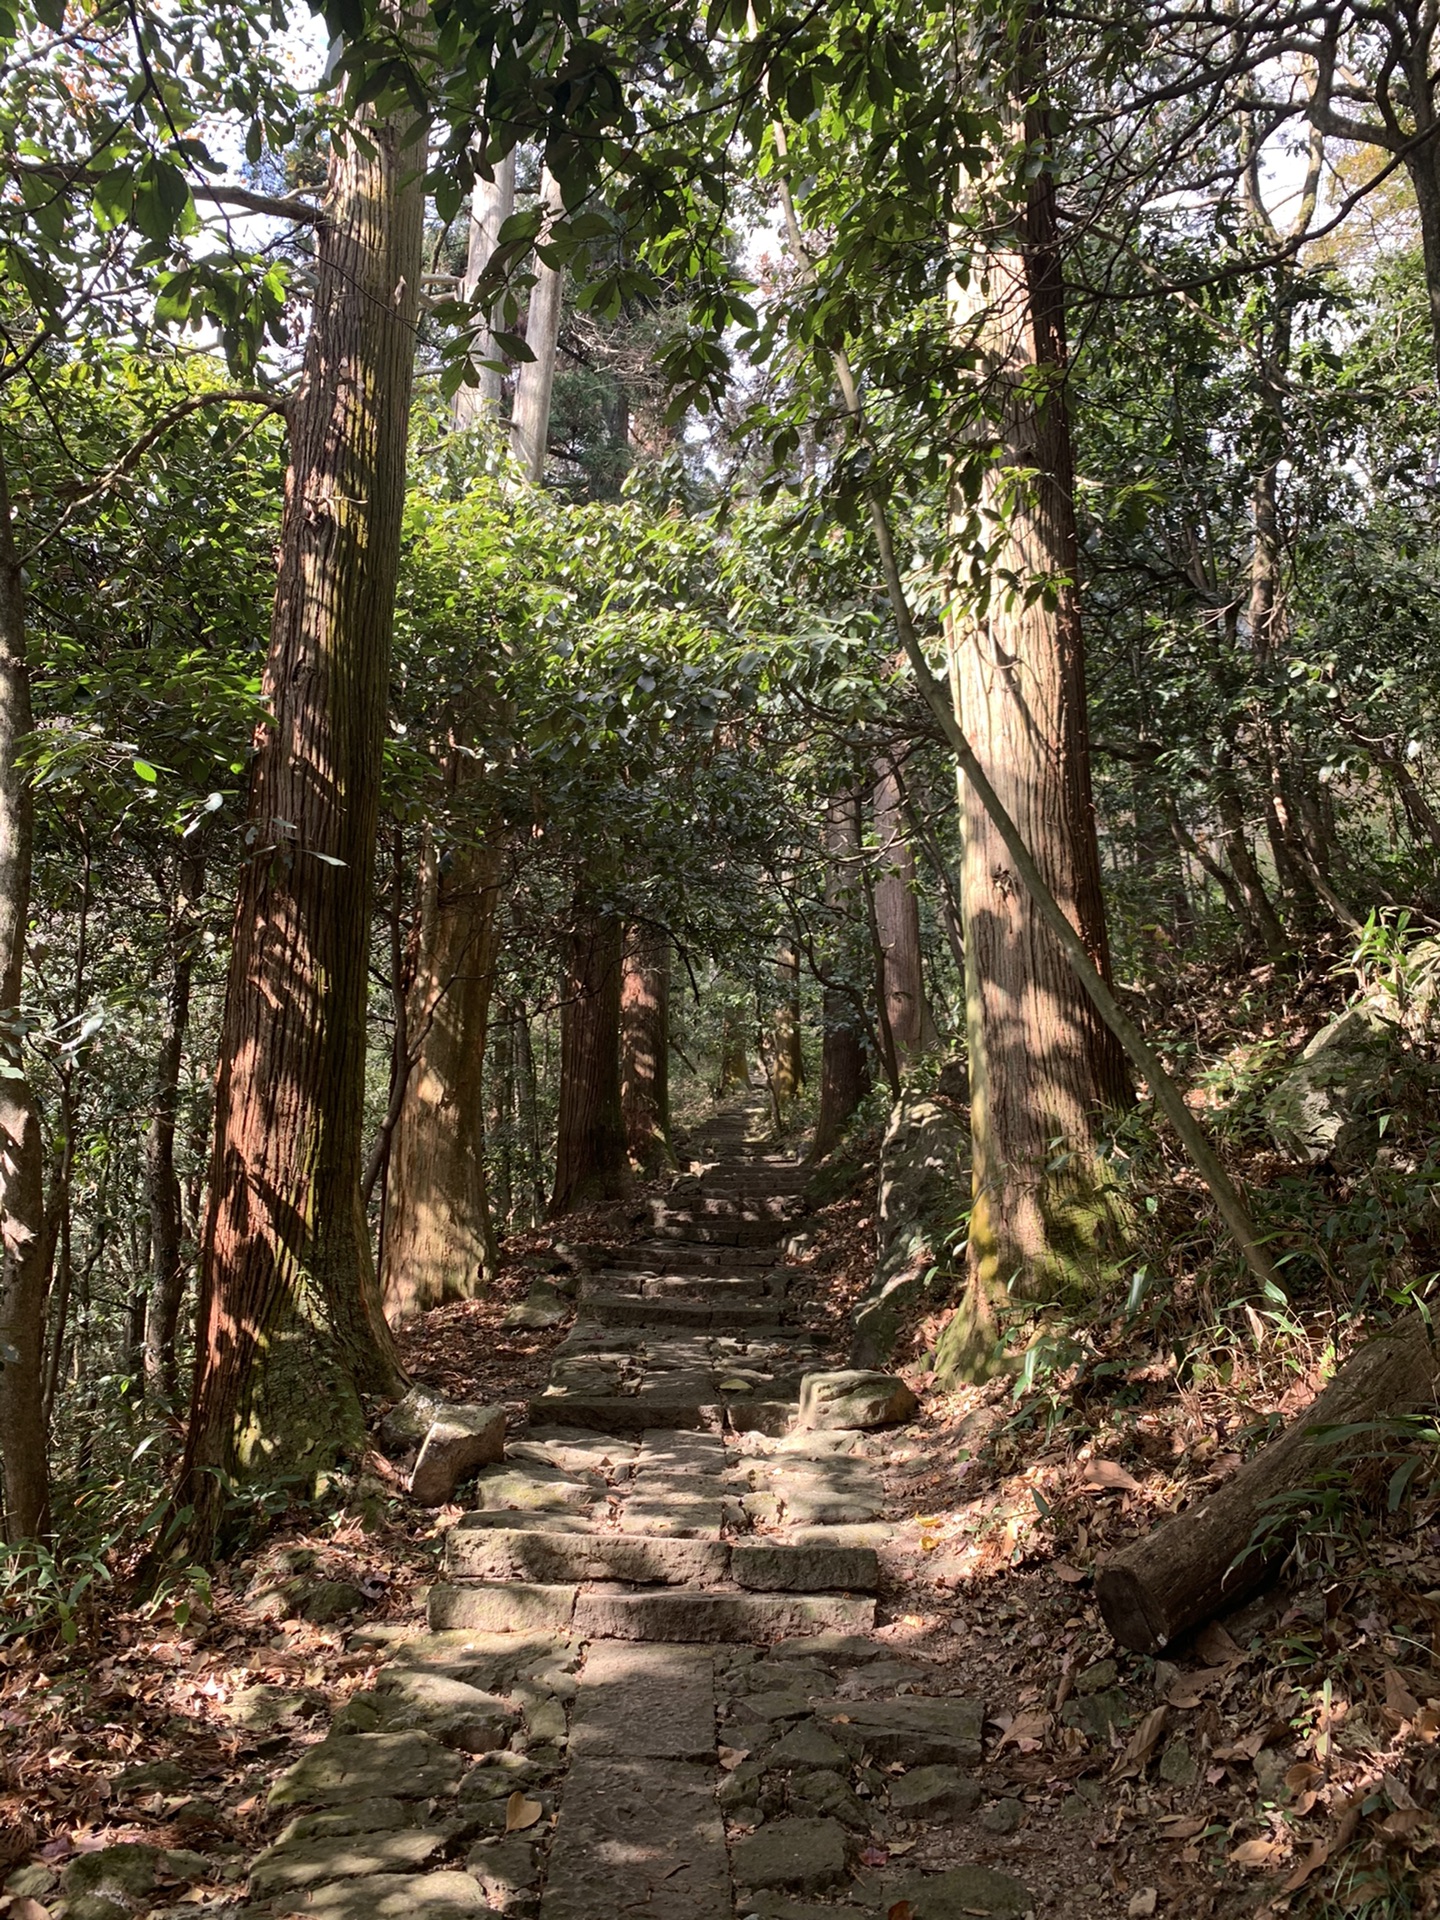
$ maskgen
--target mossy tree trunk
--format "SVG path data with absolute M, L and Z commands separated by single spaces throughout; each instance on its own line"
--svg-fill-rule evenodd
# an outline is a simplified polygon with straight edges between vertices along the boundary
M 622 1196 L 629 1183 L 621 1100 L 620 1039 L 623 926 L 619 917 L 588 900 L 582 891 L 576 902 L 561 1013 L 561 1052 L 555 1183 L 548 1210 L 554 1218 L 586 1205 Z
M 315 266 L 315 300 L 301 388 L 293 412 L 279 570 L 264 688 L 270 715 L 257 733 L 248 810 L 249 855 L 241 875 L 222 1031 L 192 1410 L 177 1501 L 191 1508 L 194 1545 L 213 1542 L 223 1512 L 222 1476 L 315 1475 L 364 1444 L 363 1395 L 397 1391 L 404 1381 L 384 1317 L 362 1197 L 362 1119 L 371 902 L 421 258 L 423 141 L 402 148 L 399 127 L 414 124 L 407 107 L 391 123 L 373 119 L 333 148 Z
M 647 1174 L 675 1162 L 670 1140 L 669 1067 L 669 943 L 663 932 L 637 925 L 626 929 L 621 992 L 621 1105 L 627 1149 L 632 1167 Z
M 994 541 L 988 602 L 949 631 L 957 718 L 1047 883 L 1104 978 L 1109 962 L 1090 776 L 1070 430 L 1066 403 L 1064 305 L 1052 175 L 1044 168 L 1025 186 L 1008 247 L 988 255 L 965 301 L 972 323 L 976 291 L 985 304 L 980 333 L 999 410 L 998 450 L 986 477 L 983 505 Z M 962 891 L 973 1158 L 972 1208 L 966 1296 L 941 1341 L 942 1370 L 981 1376 L 997 1365 L 998 1316 L 1007 1298 L 1043 1302 L 1093 1287 L 1113 1252 L 1121 1216 L 1099 1152 L 1102 1118 L 1131 1099 L 1126 1060 L 1032 903 L 985 808 L 962 778 L 963 841 Z M 1034 95 L 1040 60 L 1037 23 L 1031 20 L 1021 56 L 1022 98 Z M 1026 153 L 1049 151 L 1044 112 L 1032 107 L 1024 129 Z
M 426 851 L 422 880 L 419 948 L 408 1007 L 409 1069 L 392 1145 L 387 1185 L 381 1281 L 386 1314 L 392 1326 L 442 1303 L 476 1296 L 499 1262 L 486 1182 L 484 1067 L 490 1001 L 494 984 L 501 851 L 497 843 L 443 847 L 432 837 Z

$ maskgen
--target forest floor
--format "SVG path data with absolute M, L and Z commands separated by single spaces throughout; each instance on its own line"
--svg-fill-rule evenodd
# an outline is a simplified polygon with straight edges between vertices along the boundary
M 1090 1593 L 1095 1561 L 1231 1471 L 1270 1418 L 1300 1411 L 1320 1377 L 1251 1358 L 1222 1384 L 1186 1385 L 1140 1330 L 1115 1323 L 1086 1370 L 1021 1408 L 1007 1385 L 944 1394 L 923 1367 L 934 1326 L 917 1324 L 899 1368 L 921 1396 L 920 1415 L 877 1450 L 896 1542 L 885 1554 L 877 1639 L 922 1672 L 896 1688 L 981 1698 L 987 1711 L 981 1806 L 962 1820 L 881 1822 L 859 1856 L 863 1867 L 945 1868 L 963 1860 L 1014 1874 L 1054 1920 L 1156 1915 L 1440 1915 L 1440 1499 L 1417 1482 L 1384 1525 L 1361 1538 L 1338 1524 L 1279 1585 L 1160 1662 L 1116 1650 Z M 30 1638 L 0 1645 L 0 1909 L 16 1920 L 115 1920 L 74 1898 L 76 1858 L 128 1843 L 151 1849 L 122 1911 L 223 1909 L 238 1900 L 248 1862 L 277 1825 L 264 1800 L 269 1784 L 377 1674 L 374 1627 L 415 1618 L 459 1508 L 421 1511 L 372 1476 L 361 1497 L 279 1523 L 254 1549 L 217 1569 L 208 1595 L 133 1608 L 103 1589 L 78 1602 L 74 1643 Z M 638 1236 L 645 1209 L 632 1203 L 513 1240 L 493 1295 L 428 1315 L 407 1337 L 406 1360 L 417 1379 L 466 1398 L 502 1401 L 517 1426 L 567 1327 L 533 1331 L 502 1326 L 559 1239 L 617 1244 Z M 844 1363 L 850 1311 L 873 1262 L 873 1177 L 815 1216 L 810 1246 L 791 1276 L 795 1315 Z

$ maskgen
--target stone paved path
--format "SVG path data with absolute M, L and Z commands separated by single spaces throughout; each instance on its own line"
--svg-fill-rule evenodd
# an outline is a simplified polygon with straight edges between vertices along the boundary
M 475 1508 L 448 1534 L 445 1577 L 430 1590 L 428 1633 L 399 1635 L 373 1692 L 356 1697 L 270 1794 L 296 1817 L 252 1869 L 250 1913 L 438 1919 L 489 1910 L 532 1920 L 814 1920 L 837 1914 L 924 1920 L 1031 1910 L 1019 1882 L 978 1867 L 925 1876 L 864 1869 L 859 1859 L 893 1817 L 959 1819 L 975 1809 L 983 1714 L 979 1702 L 909 1692 L 925 1675 L 874 1639 L 883 1499 L 875 1462 L 886 1436 L 842 1428 L 794 1432 L 803 1376 L 818 1365 L 811 1337 L 788 1323 L 781 1245 L 799 1211 L 801 1168 L 750 1143 L 758 1111 L 742 1104 L 710 1126 L 697 1144 L 704 1160 L 655 1207 L 654 1235 L 582 1281 L 579 1312 L 524 1432 L 474 1482 Z

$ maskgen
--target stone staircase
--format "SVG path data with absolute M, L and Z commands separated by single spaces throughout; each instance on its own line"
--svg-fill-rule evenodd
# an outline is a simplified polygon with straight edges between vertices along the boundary
M 544 1920 L 951 1920 L 963 1914 L 1025 1915 L 1035 1904 L 1021 1881 L 979 1865 L 927 1871 L 884 1865 L 921 1825 L 964 1820 L 981 1798 L 982 1704 L 947 1692 L 941 1669 L 896 1658 L 874 1632 L 884 1498 L 874 1462 L 886 1439 L 827 1419 L 817 1430 L 793 1431 L 814 1344 L 788 1317 L 782 1243 L 799 1211 L 800 1167 L 760 1146 L 758 1102 L 726 1112 L 696 1143 L 697 1161 L 656 1210 L 653 1234 L 583 1281 L 577 1318 L 523 1430 L 475 1480 L 476 1506 L 446 1535 L 445 1576 L 430 1589 L 428 1631 L 402 1625 L 356 1637 L 390 1657 L 271 1789 L 268 1806 L 289 1821 L 250 1868 L 249 1901 L 236 1920 L 466 1920 L 480 1912 Z

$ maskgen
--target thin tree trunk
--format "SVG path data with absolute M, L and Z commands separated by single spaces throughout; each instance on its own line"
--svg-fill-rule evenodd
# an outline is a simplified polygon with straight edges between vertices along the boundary
M 990 782 L 1102 979 L 1109 980 L 1109 957 L 1091 788 L 1070 433 L 1065 390 L 1067 355 L 1053 175 L 1043 169 L 1027 184 L 1012 251 L 993 254 L 979 278 L 990 307 L 983 324 L 991 374 L 1002 397 L 999 453 L 986 478 L 985 505 L 999 538 L 988 604 L 968 626 L 950 621 L 951 655 L 957 718 Z M 962 874 L 973 1181 L 966 1298 L 942 1336 L 944 1371 L 982 1376 L 996 1365 L 998 1310 L 1008 1297 L 1044 1299 L 1091 1290 L 1117 1248 L 1121 1214 L 1099 1154 L 1098 1124 L 1132 1098 L 1124 1053 L 1045 928 L 985 805 L 961 777 L 964 850 Z M 1044 66 L 1038 19 L 1033 14 L 1022 28 L 1020 97 L 1033 101 Z M 1031 104 L 1026 115 L 1027 150 L 1048 152 L 1049 132 L 1043 107 Z
M 669 943 L 664 933 L 639 925 L 626 929 L 621 994 L 621 1105 L 627 1149 L 631 1165 L 646 1175 L 675 1162 L 670 1140 L 669 1079 Z
M 495 977 L 500 847 L 496 844 L 452 850 L 447 862 L 433 839 L 427 850 L 421 900 L 420 947 L 406 1022 L 411 1036 L 411 1062 L 391 1149 L 382 1276 L 383 1299 L 392 1326 L 447 1301 L 474 1297 L 497 1270 L 498 1254 L 485 1177 L 484 1064 L 489 1005 Z
M 579 901 L 572 930 L 561 1019 L 561 1053 L 555 1184 L 548 1211 L 552 1219 L 588 1204 L 621 1197 L 629 1183 L 620 1087 L 620 1030 L 623 927 L 617 916 L 593 908 Z
M 495 1171 L 493 1216 L 501 1223 L 501 1231 L 507 1228 L 514 1209 L 514 1140 L 515 1090 L 513 1017 L 503 1007 L 499 1020 L 493 1023 L 493 1045 L 490 1051 L 490 1080 L 492 1091 L 492 1117 L 489 1138 Z
M 834 1149 L 849 1120 L 869 1090 L 869 1072 L 862 1032 L 862 1023 L 855 997 L 842 984 L 825 984 L 822 999 L 822 1049 L 819 1100 L 811 1157 L 818 1162 Z M 826 818 L 826 845 L 832 857 L 826 884 L 827 902 L 838 924 L 842 919 L 848 890 L 841 880 L 839 862 L 858 860 L 860 842 L 858 809 L 853 797 L 832 802 Z
M 204 865 L 199 855 L 182 855 L 169 931 L 171 961 L 165 1020 L 156 1068 L 153 1113 L 146 1133 L 145 1186 L 150 1232 L 151 1282 L 143 1325 L 143 1371 L 147 1389 L 159 1393 L 170 1408 L 177 1407 L 179 1396 L 176 1341 L 185 1280 L 181 1194 L 175 1163 L 175 1139 L 180 1079 L 188 1024 L 193 966 L 193 917 L 203 889 Z
M 0 1353 L 0 1467 L 3 1471 L 5 1537 L 12 1541 L 41 1534 L 49 1521 L 49 1481 L 43 1396 L 45 1313 L 51 1258 L 45 1229 L 44 1144 L 37 1102 L 24 1073 L 20 1012 L 34 840 L 33 793 L 17 756 L 32 726 L 21 565 L 15 544 L 6 468 L 0 452 L 0 1068 Z
M 879 868 L 874 885 L 875 918 L 883 959 L 884 1000 L 899 1069 L 936 1046 L 937 1035 L 924 992 L 919 904 L 913 853 L 904 829 L 903 805 L 899 785 L 893 770 L 882 770 L 875 786 L 873 801 Z
M 1244 895 L 1253 925 L 1257 928 L 1268 955 L 1273 959 L 1284 959 L 1290 951 L 1290 944 L 1284 928 L 1270 900 L 1250 849 L 1239 791 L 1232 767 L 1223 761 L 1217 768 L 1212 784 L 1220 830 L 1220 842 L 1231 870 Z
M 404 1381 L 383 1315 L 361 1192 L 366 999 L 372 887 L 421 255 L 423 139 L 401 149 L 396 125 L 371 122 L 333 152 L 317 257 L 314 313 L 302 385 L 291 419 L 291 455 L 265 691 L 272 713 L 258 732 L 249 803 L 250 855 L 242 871 L 223 1023 L 192 1409 L 177 1503 L 191 1506 L 193 1543 L 212 1542 L 222 1510 L 222 1475 L 318 1471 L 364 1443 L 362 1394 L 396 1392 Z
M 728 1005 L 722 1012 L 717 1075 L 714 1090 L 717 1097 L 723 1097 L 734 1089 L 748 1087 L 750 1080 L 750 1059 L 745 1014 Z
M 536 279 L 530 297 L 524 338 L 533 358 L 520 364 L 512 412 L 511 433 L 513 455 L 525 478 L 536 485 L 544 481 L 552 395 L 563 301 L 564 270 L 546 265 L 537 255 L 535 262 Z M 559 190 L 547 170 L 541 177 L 541 198 L 547 224 L 563 211 Z
M 514 212 L 516 155 L 514 149 L 495 165 L 493 180 L 476 180 L 472 197 L 466 267 L 461 286 L 462 298 L 469 302 L 498 244 L 500 230 Z M 489 313 L 475 333 L 469 356 L 476 384 L 457 388 L 452 407 L 455 429 L 462 431 L 486 419 L 498 419 L 503 395 L 504 376 L 500 364 L 500 352 L 492 333 Z
M 518 1003 L 515 1036 L 518 1120 L 526 1157 L 527 1223 L 533 1227 L 544 1217 L 546 1202 L 544 1171 L 545 1157 L 541 1133 L 539 1096 L 534 1056 L 530 1013 L 523 1003 Z

